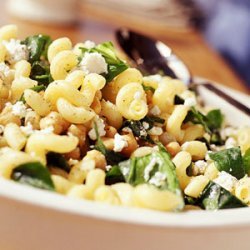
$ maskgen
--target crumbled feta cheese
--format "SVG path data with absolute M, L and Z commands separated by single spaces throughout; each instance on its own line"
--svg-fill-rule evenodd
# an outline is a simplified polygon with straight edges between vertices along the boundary
M 154 176 L 153 175 L 149 181 L 149 183 L 158 187 L 162 186 L 164 183 L 167 177 L 166 174 L 162 173 L 158 171 L 158 172 L 155 173 Z
M 184 106 L 191 107 L 197 105 L 196 99 L 192 97 L 188 98 L 184 101 Z
M 134 99 L 139 100 L 142 98 L 142 93 L 140 91 L 136 91 L 134 95 Z
M 154 157 L 145 168 L 144 171 L 144 180 L 147 181 L 148 181 L 150 177 L 150 173 L 153 169 L 156 163 L 156 159 Z
M 35 130 L 34 133 L 43 135 L 50 134 L 54 132 L 54 127 L 52 126 L 50 126 L 41 130 Z
M 33 127 L 31 123 L 29 121 L 26 126 L 21 126 L 20 128 L 23 133 L 27 136 L 29 136 L 34 133 Z
M 107 171 L 111 170 L 112 166 L 110 165 L 108 165 L 104 168 L 106 168 L 106 172 Z
M 161 113 L 161 111 L 157 105 L 155 105 L 150 109 L 149 113 L 155 116 L 162 114 Z
M 83 45 L 84 48 L 89 49 L 93 48 L 97 45 L 92 41 L 88 40 L 86 40 Z
M 219 147 L 214 144 L 210 144 L 210 148 L 214 151 L 219 151 L 221 149 Z
M 96 122 L 98 132 L 100 137 L 105 135 L 106 133 L 105 128 L 105 124 L 103 120 L 99 117 L 97 116 L 95 119 L 95 124 Z M 92 125 L 92 129 L 90 130 L 88 134 L 91 140 L 96 140 L 97 138 L 96 132 L 94 126 L 95 125 Z
M 140 136 L 147 136 L 147 134 L 146 130 L 140 130 Z
M 209 155 L 209 154 L 213 152 L 212 151 L 208 150 L 205 156 L 205 160 L 208 161 L 212 160 L 211 159 Z
M 124 176 L 127 176 L 129 174 L 130 168 L 131 167 L 127 166 L 121 165 L 120 168 L 121 171 Z
M 68 164 L 71 166 L 73 166 L 79 163 L 79 161 L 75 159 L 70 158 L 68 161 Z
M 162 134 L 163 132 L 162 128 L 161 127 L 157 127 L 155 126 L 151 128 L 148 132 L 148 134 L 153 135 L 157 135 L 155 136 L 159 135 L 158 136 Z
M 209 194 L 209 198 L 212 199 L 216 198 L 218 190 L 217 191 L 217 186 L 212 186 L 211 191 Z
M 142 124 L 145 129 L 148 129 L 149 127 L 149 123 L 148 123 L 144 121 L 143 120 Z
M 101 54 L 96 52 L 92 53 L 88 53 L 86 52 L 80 63 L 80 67 L 84 72 L 85 74 L 94 73 L 100 74 L 103 73 L 107 73 L 108 71 L 107 64 L 104 58 Z
M 19 118 L 23 118 L 25 117 L 28 110 L 29 110 L 31 109 L 27 109 L 27 108 L 22 101 L 20 101 L 16 102 L 13 106 L 12 104 L 12 113 L 15 115 L 21 117 Z
M 199 160 L 194 163 L 195 167 L 197 167 L 199 174 L 204 174 L 205 171 L 208 164 L 203 160 Z
M 2 125 L 0 125 L 0 134 L 1 136 L 4 132 L 4 126 Z
M 230 137 L 226 140 L 225 144 L 225 148 L 228 149 L 236 146 L 237 144 L 236 140 L 234 138 Z
M 1 62 L 0 65 L 0 78 L 4 78 L 9 76 L 10 72 L 10 69 L 8 65 L 7 65 L 3 62 Z
M 82 171 L 89 171 L 94 169 L 95 167 L 95 161 L 91 159 L 86 160 L 84 159 L 83 159 L 80 164 L 80 166 L 79 166 Z
M 213 181 L 227 190 L 231 192 L 232 192 L 237 182 L 237 179 L 235 177 L 228 173 L 224 171 L 220 171 L 222 172 L 219 172 L 218 177 L 215 179 Z
M 114 137 L 114 151 L 117 152 L 121 152 L 123 148 L 128 146 L 128 142 L 120 135 L 117 132 Z
M 21 60 L 28 60 L 29 54 L 27 46 L 23 44 L 22 45 L 20 40 L 10 39 L 10 41 L 4 41 L 2 42 L 3 44 L 6 48 L 7 52 L 7 56 L 6 60 L 11 64 L 12 64 Z
M 33 127 L 31 123 L 29 121 L 26 126 L 21 126 L 20 128 L 25 135 L 28 136 L 32 135 L 33 134 L 40 134 L 42 135 L 49 134 L 53 133 L 54 129 L 54 127 L 52 126 L 50 126 L 44 129 L 40 130 L 33 130 Z

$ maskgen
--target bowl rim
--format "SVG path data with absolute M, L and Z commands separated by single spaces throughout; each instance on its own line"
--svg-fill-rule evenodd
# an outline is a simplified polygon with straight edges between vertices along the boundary
M 90 217 L 109 221 L 132 224 L 154 226 L 167 228 L 171 227 L 186 228 L 197 228 L 241 226 L 250 226 L 250 208 L 246 208 L 228 209 L 215 211 L 191 210 L 177 213 L 156 211 L 147 209 L 130 207 L 118 206 L 111 205 L 90 201 L 77 199 L 68 197 L 55 193 L 20 184 L 0 177 L 0 197 L 6 198 L 19 203 L 25 203 L 34 206 L 46 208 L 62 212 L 66 215 L 72 214 L 80 216 Z M 249 99 L 249 96 L 239 92 L 223 86 L 223 89 L 243 97 L 241 100 L 245 98 Z

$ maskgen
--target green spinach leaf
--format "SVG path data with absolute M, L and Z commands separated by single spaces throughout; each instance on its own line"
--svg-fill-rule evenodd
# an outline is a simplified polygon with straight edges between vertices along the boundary
M 220 171 L 224 171 L 229 173 L 239 179 L 245 176 L 245 169 L 243 163 L 243 161 L 240 148 L 239 147 L 235 147 L 233 148 L 227 149 L 216 152 L 210 153 L 209 156 L 211 159 L 215 161 L 215 165 L 218 169 Z
M 121 171 L 121 168 L 117 165 L 113 166 L 112 167 L 106 174 L 105 181 L 106 186 L 107 185 L 111 185 L 116 183 L 125 182 L 125 180 L 124 176 Z
M 48 62 L 40 61 L 35 61 L 32 65 L 30 78 L 39 82 L 40 83 L 45 84 L 47 85 L 53 81 L 53 79 L 50 73 L 50 69 L 48 64 L 46 63 Z
M 220 129 L 222 125 L 223 121 L 223 115 L 219 109 L 214 109 L 216 110 L 212 110 L 206 115 L 207 125 L 209 128 L 209 129 L 213 130 L 216 129 Z
M 71 171 L 70 170 L 70 167 L 67 161 L 63 155 L 62 154 L 50 151 L 46 154 L 47 166 L 56 167 L 60 168 L 66 171 L 67 172 Z
M 243 160 L 244 167 L 246 174 L 250 175 L 250 148 L 248 148 L 244 155 Z
M 55 190 L 53 182 L 51 178 L 50 171 L 49 173 L 48 169 L 39 162 L 31 162 L 29 163 L 25 163 L 18 166 L 13 170 L 11 177 L 14 181 L 24 184 L 30 185 L 41 189 L 51 190 Z
M 235 196 L 233 195 L 228 191 L 216 183 L 210 181 L 205 188 L 199 198 L 199 203 L 201 207 L 207 210 L 211 210 L 226 209 L 232 208 L 247 207 L 247 205 L 240 200 Z
M 30 36 L 25 39 L 25 40 L 21 42 L 26 45 L 29 51 L 29 62 L 34 63 L 32 62 L 39 61 L 40 61 L 42 57 L 47 58 L 47 51 L 49 46 L 52 41 L 50 37 L 51 36 L 43 35 L 39 34 L 39 35 Z

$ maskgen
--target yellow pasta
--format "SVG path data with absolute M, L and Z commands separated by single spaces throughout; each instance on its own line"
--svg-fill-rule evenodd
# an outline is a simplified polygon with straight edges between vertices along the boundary
M 42 163 L 46 163 L 46 154 L 48 151 L 52 151 L 60 153 L 66 153 L 71 151 L 76 148 L 79 139 L 73 136 L 63 136 L 52 134 L 33 134 L 28 138 L 25 150 L 27 153 L 40 159 Z
M 188 112 L 188 107 L 187 107 L 183 105 L 176 105 L 174 109 L 167 122 L 167 130 L 171 135 L 175 137 L 175 139 L 179 142 L 183 140 L 185 132 L 181 129 L 181 126 Z
M 26 89 L 29 89 L 35 86 L 37 86 L 38 82 L 27 77 L 22 77 L 17 78 L 12 82 L 11 89 L 11 96 L 13 101 L 15 100 L 19 100 L 22 95 Z
M 13 123 L 10 123 L 5 126 L 4 134 L 4 138 L 5 138 L 8 145 L 12 148 L 19 151 L 25 146 L 27 139 L 25 135 L 22 132 L 20 128 L 17 124 Z
M 8 40 L 17 38 L 17 33 L 18 29 L 16 25 L 10 24 L 12 25 L 6 25 L 1 27 L 0 30 L 0 40 Z
M 52 43 L 51 43 L 48 49 L 48 59 L 50 63 L 51 63 L 53 59 L 59 52 L 67 50 L 71 50 L 72 46 L 72 44 L 69 38 L 65 37 L 54 40 Z
M 205 143 L 198 141 L 191 141 L 187 142 L 184 142 L 186 143 L 182 144 L 182 150 L 187 151 L 191 155 L 193 160 L 201 160 L 205 158 L 207 151 L 207 147 Z
M 202 192 L 203 190 L 206 186 L 208 184 L 209 180 L 206 176 L 201 175 L 199 176 L 193 177 L 190 182 L 186 187 L 184 191 L 185 194 L 189 196 L 194 198 L 198 198 Z
M 39 93 L 35 92 L 35 91 L 30 89 L 26 89 L 24 92 L 24 98 L 27 103 L 37 114 L 41 116 L 45 116 L 49 114 L 51 110 L 50 106 Z
M 128 83 L 120 89 L 116 98 L 116 105 L 118 109 L 118 110 L 126 119 L 139 120 L 146 116 L 148 109 L 146 102 L 146 98 L 145 93 L 140 83 Z
M 74 106 L 64 98 L 59 98 L 57 101 L 57 109 L 64 119 L 72 123 L 78 124 L 82 124 L 87 122 L 94 118 L 95 114 L 91 109 L 83 107 L 78 107 Z
M 16 63 L 14 67 L 15 67 L 15 78 L 24 77 L 29 77 L 31 72 L 31 65 L 28 61 L 24 60 L 21 60 Z
M 64 50 L 66 51 L 62 51 L 57 54 L 56 55 L 51 62 L 50 68 L 51 74 L 54 80 L 64 80 L 66 77 L 69 71 L 73 69 L 77 65 L 78 61 L 77 62 L 77 57 L 73 52 L 69 50 Z

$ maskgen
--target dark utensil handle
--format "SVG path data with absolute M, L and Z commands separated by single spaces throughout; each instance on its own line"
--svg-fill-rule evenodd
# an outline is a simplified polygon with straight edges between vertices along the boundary
M 227 94 L 226 93 L 215 86 L 209 83 L 203 83 L 205 84 L 200 84 L 200 86 L 203 86 L 212 92 L 213 92 L 222 98 L 229 103 L 236 107 L 249 116 L 250 116 L 250 108 L 249 108 L 243 104 Z

